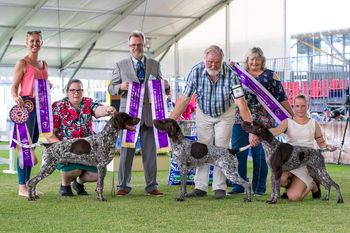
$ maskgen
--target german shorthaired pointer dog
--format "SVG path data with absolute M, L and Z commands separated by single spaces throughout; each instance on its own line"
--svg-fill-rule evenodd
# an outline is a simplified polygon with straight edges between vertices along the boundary
M 116 155 L 116 142 L 120 129 L 127 129 L 132 130 L 134 125 L 138 124 L 139 119 L 130 117 L 128 114 L 120 112 L 115 114 L 107 123 L 103 130 L 98 134 L 84 138 L 78 138 L 49 144 L 45 144 L 45 148 L 43 152 L 43 159 L 42 166 L 39 172 L 39 174 L 28 181 L 28 194 L 29 192 L 28 200 L 36 200 L 36 185 L 43 179 L 53 173 L 59 163 L 77 163 L 90 166 L 97 166 L 97 177 L 98 175 L 96 186 L 97 200 L 104 201 L 106 200 L 103 195 L 104 180 L 106 173 L 106 167 Z
M 180 201 L 184 201 L 186 192 L 186 175 L 189 168 L 201 166 L 205 164 L 211 164 L 219 167 L 228 179 L 244 187 L 246 192 L 246 196 L 245 201 L 250 202 L 251 200 L 250 193 L 251 195 L 251 189 L 250 184 L 239 176 L 237 167 L 238 163 L 236 155 L 238 151 L 234 151 L 229 149 L 213 146 L 208 146 L 204 144 L 190 140 L 185 138 L 179 126 L 175 120 L 171 119 L 166 119 L 164 120 L 154 120 L 154 124 L 157 129 L 167 132 L 170 139 L 174 158 L 180 169 L 181 183 L 180 190 L 180 194 L 177 200 Z
M 325 200 L 329 200 L 331 186 L 335 187 L 338 197 L 338 203 L 343 203 L 343 200 L 340 189 L 338 184 L 333 181 L 326 170 L 324 157 L 322 155 L 320 151 L 312 148 L 300 146 L 293 146 L 287 143 L 283 143 L 277 140 L 269 130 L 261 124 L 256 122 L 252 124 L 248 122 L 243 122 L 242 127 L 246 132 L 254 134 L 258 136 L 262 143 L 266 158 L 271 168 L 271 181 L 272 191 L 270 200 L 266 202 L 270 204 L 275 204 L 280 193 L 280 178 L 283 171 L 289 171 L 297 168 L 302 165 L 306 165 L 309 173 L 312 178 L 322 184 L 326 189 L 326 195 Z

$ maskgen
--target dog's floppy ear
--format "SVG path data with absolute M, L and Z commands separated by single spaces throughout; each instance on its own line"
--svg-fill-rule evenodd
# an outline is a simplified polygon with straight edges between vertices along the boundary
M 247 126 L 251 126 L 253 124 L 251 122 L 245 121 L 244 120 L 243 125 Z
M 161 119 L 157 119 L 153 120 L 153 123 L 156 128 L 161 130 L 165 130 L 165 120 Z
M 170 137 L 179 135 L 178 134 L 179 130 L 181 130 L 179 126 L 175 120 L 173 120 L 167 119 L 166 122 L 166 130 L 169 136 Z
M 197 159 L 203 158 L 204 156 L 208 154 L 208 149 L 207 145 L 203 144 L 204 143 L 194 142 L 191 146 L 191 153 L 190 151 L 191 156 Z
M 168 134 L 170 137 L 175 136 L 176 136 L 176 130 L 174 125 L 168 125 L 167 128 L 167 130 L 166 130 Z
M 250 131 L 252 127 L 252 123 L 250 122 L 244 121 L 241 125 L 242 129 L 246 131 L 247 132 L 249 132 Z
M 123 129 L 134 130 L 134 128 L 133 126 L 138 124 L 140 120 L 139 118 L 132 117 L 128 114 L 124 112 L 119 112 L 114 116 L 113 121 L 113 127 L 117 129 Z
M 123 112 L 120 112 L 116 113 L 113 117 L 113 121 L 112 123 L 114 128 L 119 129 L 121 129 L 123 124 L 126 120 L 126 119 L 128 116 L 128 114 Z
M 252 126 L 253 124 L 254 129 L 253 127 L 253 132 L 251 133 L 256 134 L 260 134 L 258 135 L 265 133 L 265 130 L 268 130 L 264 125 L 263 123 L 257 121 L 253 121 Z

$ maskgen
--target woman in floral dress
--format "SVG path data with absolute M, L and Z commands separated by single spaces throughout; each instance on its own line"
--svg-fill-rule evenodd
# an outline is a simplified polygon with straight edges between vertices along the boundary
M 54 135 L 47 140 L 53 142 L 64 140 L 70 140 L 70 139 L 87 137 L 93 135 L 92 128 L 93 117 L 97 118 L 113 114 L 116 111 L 114 107 L 101 105 L 93 101 L 91 98 L 83 97 L 83 86 L 81 80 L 74 79 L 68 83 L 66 91 L 67 96 L 61 100 L 53 103 Z M 62 181 L 59 192 L 60 196 L 72 196 L 74 195 L 72 191 L 71 186 L 75 189 L 78 195 L 88 195 L 83 184 L 86 182 L 93 182 L 97 181 L 97 168 L 92 166 L 87 166 L 79 164 L 68 163 L 66 164 L 58 164 L 57 169 L 61 171 L 61 175 Z

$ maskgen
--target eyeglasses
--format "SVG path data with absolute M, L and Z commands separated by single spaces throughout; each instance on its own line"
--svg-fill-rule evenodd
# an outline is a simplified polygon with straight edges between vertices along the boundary
M 81 89 L 69 89 L 69 92 L 72 94 L 80 94 L 85 90 Z
M 129 47 L 134 48 L 138 47 L 139 48 L 143 47 L 145 45 L 143 44 L 130 44 Z

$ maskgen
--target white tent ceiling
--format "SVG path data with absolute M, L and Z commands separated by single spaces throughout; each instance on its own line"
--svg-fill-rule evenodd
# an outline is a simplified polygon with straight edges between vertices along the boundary
M 39 30 L 43 32 L 44 46 L 39 56 L 46 60 L 51 68 L 73 68 L 78 66 L 86 55 L 86 59 L 82 64 L 83 68 L 111 69 L 115 62 L 128 55 L 127 36 L 133 30 L 142 30 L 145 34 L 148 41 L 146 50 L 150 56 L 154 57 L 162 54 L 176 41 L 180 39 L 206 19 L 233 0 L 73 0 L 0 0 L 0 66 L 13 66 L 18 59 L 26 54 L 25 37 L 27 31 Z M 88 53 L 95 41 L 96 43 L 92 50 Z

